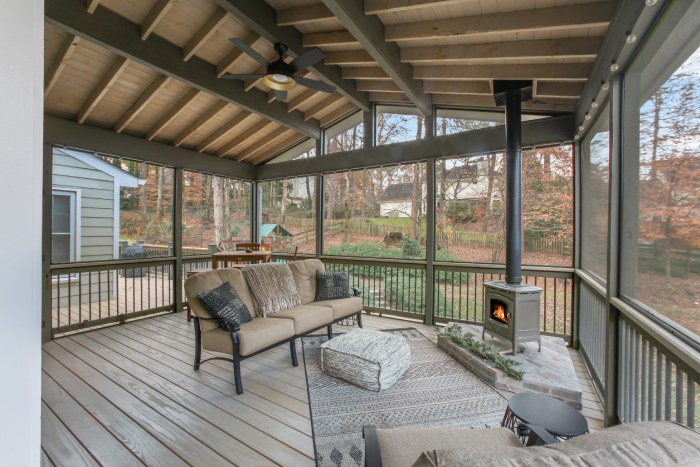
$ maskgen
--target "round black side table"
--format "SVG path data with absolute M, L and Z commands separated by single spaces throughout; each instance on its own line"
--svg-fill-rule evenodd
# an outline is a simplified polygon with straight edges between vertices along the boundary
M 513 395 L 508 402 L 508 406 L 504 415 L 501 426 L 510 428 L 514 433 L 518 434 L 517 427 L 524 422 L 538 425 L 559 439 L 564 440 L 584 434 L 589 432 L 587 421 L 581 413 L 561 400 L 546 395 L 527 393 Z M 526 442 L 525 436 L 520 436 L 522 441 Z

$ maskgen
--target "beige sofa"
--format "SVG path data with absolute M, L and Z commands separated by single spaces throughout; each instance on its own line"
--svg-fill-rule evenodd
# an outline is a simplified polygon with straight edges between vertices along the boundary
M 234 366 L 234 375 L 237 393 L 242 395 L 243 389 L 240 374 L 240 361 L 258 354 L 286 342 L 290 343 L 292 364 L 297 367 L 296 346 L 296 338 L 325 327 L 329 338 L 332 338 L 332 324 L 356 314 L 358 326 L 362 327 L 361 316 L 363 305 L 358 289 L 352 289 L 355 296 L 341 299 L 315 302 L 317 271 L 324 271 L 324 265 L 320 260 L 311 259 L 288 263 L 301 297 L 301 304 L 267 317 L 260 316 L 257 306 L 241 271 L 237 269 L 218 269 L 196 274 L 185 280 L 185 293 L 194 318 L 195 340 L 194 370 L 198 370 L 201 364 L 209 360 L 220 359 L 231 361 Z M 225 282 L 229 282 L 244 302 L 253 317 L 252 321 L 243 324 L 229 332 L 221 328 L 217 319 L 211 317 L 198 297 L 199 292 L 210 290 L 220 286 Z M 201 349 L 213 352 L 230 355 L 233 357 L 217 357 L 201 360 Z
M 531 433 L 534 437 L 533 446 L 523 446 L 518 437 L 507 428 L 455 429 L 384 429 L 366 426 L 364 432 L 366 449 L 365 462 L 366 467 L 395 467 L 488 466 L 499 467 L 528 466 L 643 466 L 700 465 L 700 434 L 686 427 L 669 422 L 643 422 L 620 425 L 560 442 L 537 426 Z M 540 433 L 546 442 L 540 442 Z

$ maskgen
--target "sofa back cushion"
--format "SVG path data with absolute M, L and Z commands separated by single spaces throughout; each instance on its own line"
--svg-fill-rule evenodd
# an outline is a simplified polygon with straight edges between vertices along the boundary
M 210 270 L 193 275 L 186 279 L 184 286 L 185 292 L 189 306 L 194 316 L 206 318 L 210 317 L 209 312 L 199 298 L 198 293 L 214 289 L 223 285 L 223 281 L 216 270 Z M 205 320 L 200 322 L 201 330 L 205 332 L 212 329 L 219 328 L 219 324 L 215 321 L 207 321 Z
M 266 317 L 278 312 L 300 305 L 300 296 L 289 267 L 283 263 L 265 263 L 261 264 L 255 264 L 245 267 L 242 271 L 255 302 L 259 315 Z
M 256 307 L 255 302 L 241 270 L 234 268 L 224 268 L 220 269 L 217 269 L 219 275 L 223 282 L 229 282 L 239 296 L 243 301 L 253 317 L 262 316 L 258 311 Z
M 298 290 L 300 295 L 302 305 L 310 303 L 315 300 L 317 285 L 316 273 L 325 271 L 324 265 L 319 259 L 309 259 L 301 261 L 295 261 L 288 264 L 291 271 Z

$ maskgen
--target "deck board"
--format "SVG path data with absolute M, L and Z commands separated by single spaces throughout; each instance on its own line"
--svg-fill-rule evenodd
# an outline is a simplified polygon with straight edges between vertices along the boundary
M 184 314 L 166 314 L 56 339 L 43 345 L 42 465 L 136 465 L 142 463 L 152 465 L 313 465 L 313 448 L 304 365 L 301 345 L 297 345 L 298 367 L 292 367 L 288 343 L 241 363 L 245 394 L 235 395 L 231 363 L 223 361 L 207 362 L 196 372 L 192 369 L 194 336 L 191 322 L 186 321 Z M 583 412 L 592 431 L 603 428 L 603 412 L 592 382 L 577 351 L 569 350 L 584 391 Z M 417 322 L 367 315 L 362 318 L 367 329 L 417 328 L 433 342 L 437 340 L 435 329 Z M 334 330 L 342 333 L 343 326 L 335 325 Z M 204 358 L 214 355 L 203 351 Z M 510 393 L 499 391 L 506 398 Z

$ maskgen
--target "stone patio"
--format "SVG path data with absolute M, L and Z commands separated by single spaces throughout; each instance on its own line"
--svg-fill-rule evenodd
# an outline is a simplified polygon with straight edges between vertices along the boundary
M 582 408 L 582 389 L 575 372 L 565 341 L 561 338 L 543 335 L 541 352 L 537 352 L 537 342 L 521 344 L 522 351 L 515 355 L 503 355 L 507 358 L 521 362 L 516 368 L 525 373 L 522 380 L 517 380 L 508 376 L 489 362 L 466 350 L 459 347 L 439 334 L 438 346 L 483 380 L 495 388 L 516 393 L 531 392 L 554 396 L 578 409 Z M 512 350 L 510 342 L 504 339 L 490 337 L 486 335 L 485 342 L 495 347 L 502 355 Z M 446 326 L 454 326 L 462 332 L 468 332 L 480 339 L 482 334 L 482 326 L 451 323 Z

